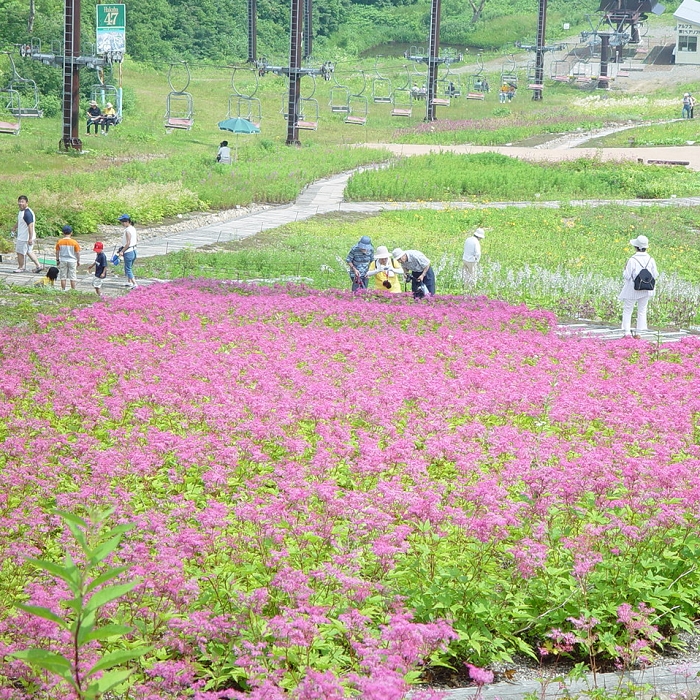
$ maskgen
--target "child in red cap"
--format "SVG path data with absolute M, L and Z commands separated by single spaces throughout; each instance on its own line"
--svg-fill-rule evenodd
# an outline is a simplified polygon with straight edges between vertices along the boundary
M 106 276 L 107 264 L 107 258 L 103 251 L 104 250 L 104 246 L 102 242 L 96 242 L 94 245 L 93 250 L 96 254 L 95 262 L 88 268 L 88 273 L 95 267 L 95 277 L 93 281 L 93 286 L 98 296 L 101 296 L 101 289 L 103 281 Z

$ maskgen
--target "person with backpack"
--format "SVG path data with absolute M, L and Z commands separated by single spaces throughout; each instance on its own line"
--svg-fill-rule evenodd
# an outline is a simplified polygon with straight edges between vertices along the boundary
M 631 318 L 635 305 L 637 305 L 637 321 L 636 328 L 637 332 L 647 330 L 647 306 L 649 301 L 655 294 L 655 286 L 658 275 L 657 264 L 647 251 L 649 244 L 648 237 L 641 235 L 630 241 L 630 245 L 634 247 L 636 251 L 628 260 L 623 273 L 624 284 L 619 298 L 623 303 L 622 326 L 625 337 L 631 337 Z

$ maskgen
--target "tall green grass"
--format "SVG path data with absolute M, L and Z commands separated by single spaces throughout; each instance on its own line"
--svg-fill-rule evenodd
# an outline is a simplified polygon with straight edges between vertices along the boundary
M 399 161 L 384 169 L 367 171 L 354 175 L 348 183 L 346 194 L 349 199 L 357 201 L 402 201 L 425 200 L 431 201 L 482 200 L 585 199 L 618 198 L 653 199 L 675 196 L 694 196 L 700 194 L 700 180 L 697 174 L 682 167 L 651 166 L 634 163 L 614 163 L 585 159 L 558 163 L 536 164 L 493 153 L 462 155 L 447 153 L 413 157 Z

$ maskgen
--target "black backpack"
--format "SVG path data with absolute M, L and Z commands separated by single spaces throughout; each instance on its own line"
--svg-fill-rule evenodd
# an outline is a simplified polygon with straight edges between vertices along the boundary
M 643 267 L 634 279 L 634 289 L 637 291 L 650 291 L 655 289 L 655 279 L 652 274 L 647 268 L 647 266 L 651 261 L 651 257 L 649 262 Z

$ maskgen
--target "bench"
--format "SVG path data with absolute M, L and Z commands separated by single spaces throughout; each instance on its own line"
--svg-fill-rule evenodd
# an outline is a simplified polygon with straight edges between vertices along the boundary
M 412 117 L 412 109 L 408 108 L 393 108 L 390 116 L 401 117 Z
M 349 115 L 345 118 L 344 123 L 354 125 L 362 125 L 362 126 L 366 124 L 366 117 Z
M 176 129 L 189 130 L 192 128 L 194 121 L 193 119 L 181 118 L 170 118 L 166 120 L 165 127 L 168 129 Z
M 19 134 L 20 128 L 20 122 L 10 122 L 0 121 L 0 133 L 4 133 L 8 134 L 15 135 Z

